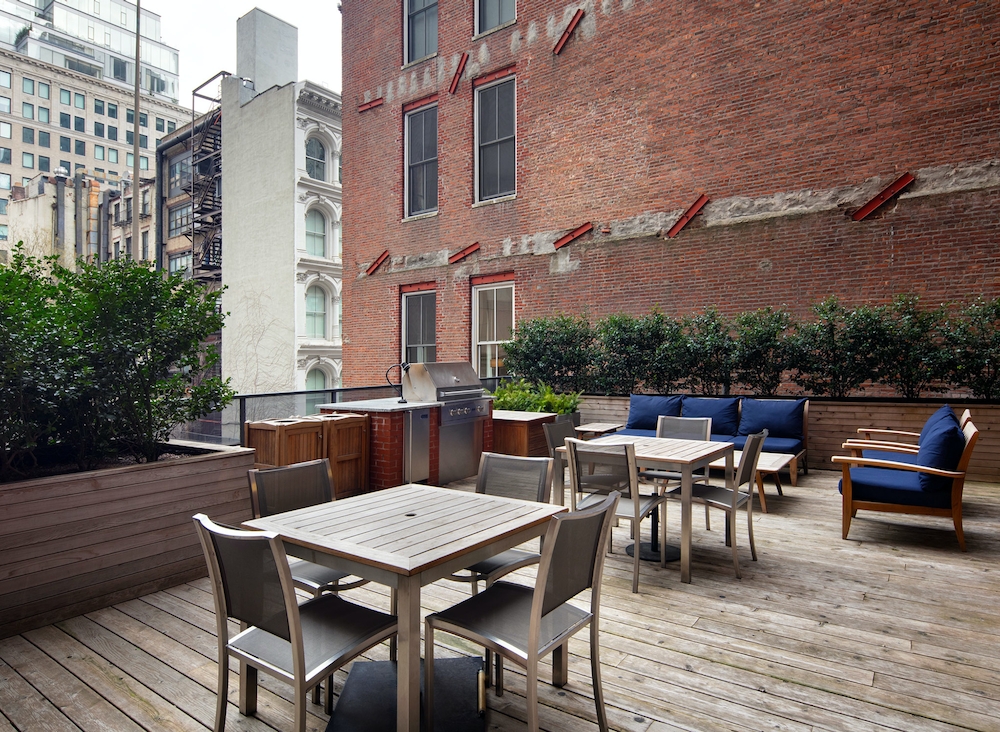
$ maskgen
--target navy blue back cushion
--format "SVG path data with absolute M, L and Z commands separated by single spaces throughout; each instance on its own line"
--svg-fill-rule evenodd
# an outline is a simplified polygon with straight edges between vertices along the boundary
M 736 436 L 739 423 L 739 399 L 735 397 L 698 397 L 684 396 L 681 407 L 681 416 L 688 417 L 712 417 L 712 434 Z
M 770 437 L 801 439 L 803 435 L 803 420 L 805 399 L 789 400 L 764 400 L 743 398 L 741 418 L 737 435 L 752 435 L 767 428 Z
M 957 423 L 957 418 L 952 408 L 948 405 L 944 405 L 932 414 L 927 420 L 921 431 L 917 442 L 918 446 L 923 444 L 929 430 L 935 426 L 939 422 L 943 420 L 947 421 L 952 420 Z
M 631 394 L 628 418 L 626 428 L 631 429 L 639 429 L 656 430 L 658 416 L 662 415 L 669 416 L 680 416 L 681 406 L 681 397 L 677 395 L 672 396 Z
M 950 419 L 944 418 L 931 425 L 927 430 L 917 456 L 917 464 L 940 469 L 954 471 L 957 467 L 965 447 L 965 437 L 953 413 Z M 919 478 L 922 491 L 950 491 L 953 479 L 920 473 Z

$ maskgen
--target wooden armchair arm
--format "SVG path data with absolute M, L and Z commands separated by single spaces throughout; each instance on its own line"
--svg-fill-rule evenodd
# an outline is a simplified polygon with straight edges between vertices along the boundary
M 865 428 L 858 428 L 857 433 L 865 435 L 865 439 L 872 439 L 872 435 L 883 435 L 887 437 L 895 436 L 898 437 L 906 437 L 919 438 L 920 433 L 906 431 L 885 429 Z
M 943 470 L 926 466 L 883 460 L 850 456 L 833 456 L 831 461 L 841 464 L 845 470 L 850 466 L 887 468 L 917 472 L 943 477 L 956 478 L 964 476 L 964 472 Z
M 852 439 L 846 441 L 841 445 L 845 449 L 865 449 L 916 454 L 919 452 L 919 448 L 916 444 L 889 442 L 885 441 Z

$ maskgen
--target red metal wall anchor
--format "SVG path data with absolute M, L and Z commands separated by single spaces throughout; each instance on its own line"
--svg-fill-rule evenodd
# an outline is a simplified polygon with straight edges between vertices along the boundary
M 468 52 L 463 52 L 456 71 L 449 87 L 449 93 L 453 95 L 456 91 L 461 77 L 469 57 Z
M 386 259 L 389 255 L 389 251 L 387 248 L 368 268 L 365 273 L 370 277 Z
M 914 176 L 906 172 L 867 203 L 855 212 L 852 216 L 853 221 L 860 221 L 872 213 L 901 191 L 908 185 L 915 180 Z
M 557 250 L 590 231 L 594 228 L 592 222 L 587 222 L 557 240 L 553 246 Z
M 705 205 L 709 199 L 706 194 L 701 194 L 700 196 L 667 232 L 667 237 L 672 238 L 676 236 Z
M 368 110 L 379 106 L 384 103 L 384 99 L 380 97 L 368 102 L 363 104 L 358 107 L 359 113 L 364 112 Z
M 449 257 L 449 264 L 453 264 L 461 260 L 480 249 L 480 242 L 476 242 L 457 252 Z
M 563 49 L 585 13 L 583 9 L 578 9 L 564 31 L 561 37 L 552 51 L 555 55 L 559 55 Z

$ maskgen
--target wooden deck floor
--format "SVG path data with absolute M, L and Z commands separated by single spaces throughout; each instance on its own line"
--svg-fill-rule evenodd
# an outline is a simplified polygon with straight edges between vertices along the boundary
M 754 513 L 759 562 L 751 563 L 742 516 L 738 538 L 744 577 L 737 581 L 722 536 L 722 514 L 714 515 L 714 531 L 705 532 L 700 511 L 695 511 L 695 556 L 692 585 L 680 584 L 678 566 L 644 566 L 638 596 L 630 593 L 631 565 L 622 550 L 627 541 L 627 526 L 615 530 L 615 553 L 608 558 L 602 613 L 603 678 L 612 728 L 632 732 L 679 730 L 1000 730 L 1000 492 L 995 484 L 966 485 L 966 531 L 969 553 L 961 554 L 947 520 L 860 513 L 848 541 L 841 541 L 839 501 L 834 472 L 814 472 L 779 498 L 770 487 L 768 515 Z M 216 668 L 213 608 L 209 587 L 205 579 L 0 641 L 0 731 L 114 730 L 203 730 L 214 716 Z M 570 684 L 561 691 L 542 683 L 542 725 L 549 730 L 596 730 L 585 633 L 571 644 Z M 292 716 L 287 687 L 263 676 L 258 718 L 242 718 L 236 710 L 236 676 L 231 680 L 228 730 L 288 730 Z M 512 669 L 507 674 L 509 691 L 502 697 L 488 696 L 490 730 L 523 729 L 525 678 Z M 437 610 L 465 597 L 468 588 L 442 582 L 425 589 L 425 610 Z M 355 600 L 387 606 L 387 593 L 365 587 L 350 594 Z M 327 721 L 320 706 L 311 708 L 310 729 L 324 730 Z M 670 504 L 669 531 L 678 535 L 679 509 Z M 382 645 L 370 657 L 385 658 L 388 650 Z M 462 649 L 456 640 L 443 654 Z

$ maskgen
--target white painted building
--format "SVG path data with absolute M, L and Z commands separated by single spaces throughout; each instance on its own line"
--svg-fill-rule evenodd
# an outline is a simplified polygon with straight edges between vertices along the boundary
M 240 394 L 331 388 L 340 384 L 341 368 L 341 187 L 340 182 L 341 96 L 310 81 L 297 81 L 297 29 L 256 8 L 238 20 L 238 73 L 222 80 L 222 195 L 225 227 L 222 273 L 222 306 L 227 315 L 222 341 L 223 374 Z

